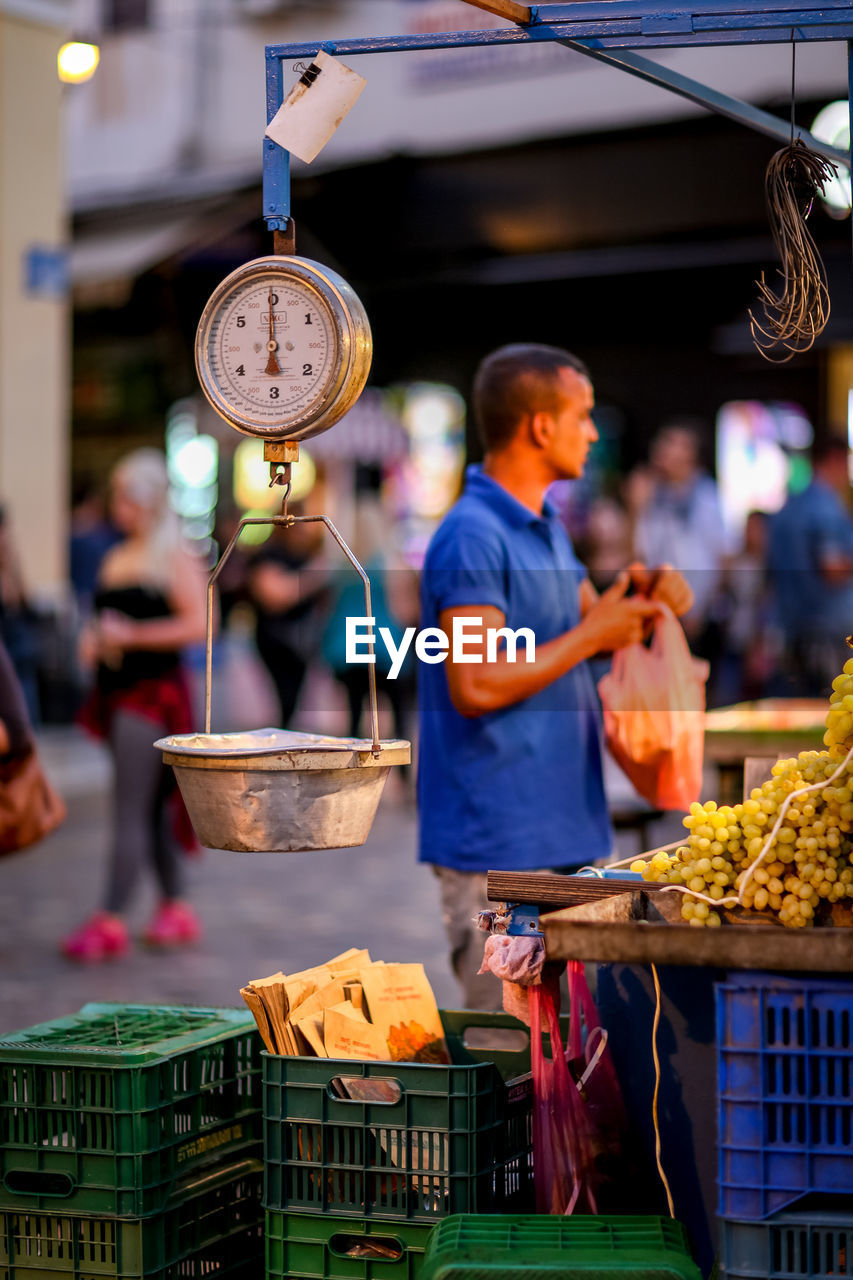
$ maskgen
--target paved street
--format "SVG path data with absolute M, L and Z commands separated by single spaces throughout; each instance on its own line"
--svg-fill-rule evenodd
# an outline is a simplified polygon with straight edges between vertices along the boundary
M 351 945 L 368 946 L 376 959 L 423 962 L 440 1006 L 453 1007 L 460 1001 L 447 960 L 433 874 L 415 861 L 416 815 L 392 769 L 370 839 L 362 848 L 299 854 L 241 854 L 210 850 L 190 862 L 190 897 L 204 922 L 205 938 L 198 946 L 178 952 L 156 953 L 138 944 L 126 958 L 99 966 L 74 966 L 59 955 L 57 941 L 95 907 L 101 897 L 109 835 L 108 816 L 109 762 L 104 749 L 74 728 L 44 730 L 39 739 L 46 767 L 69 804 L 69 817 L 61 829 L 37 847 L 5 859 L 0 866 L 0 1033 L 74 1011 L 87 1001 L 235 1005 L 244 982 L 280 970 L 291 971 L 320 962 Z M 147 882 L 134 905 L 131 922 L 138 934 L 154 907 L 154 887 Z M 648 830 L 651 844 L 675 838 L 662 822 Z M 622 857 L 637 851 L 636 835 L 620 836 Z
M 53 730 L 43 735 L 46 766 L 69 800 L 69 817 L 62 828 L 36 848 L 5 859 L 0 867 L 0 1033 L 78 1009 L 85 1001 L 190 1003 L 234 1005 L 246 980 L 316 964 L 351 945 L 368 946 L 377 959 L 424 962 L 440 1005 L 456 1005 L 455 984 L 446 961 L 433 876 L 415 863 L 415 817 L 390 776 L 370 840 L 363 848 L 303 854 L 238 854 L 209 850 L 190 864 L 191 897 L 205 923 L 205 939 L 199 946 L 176 953 L 156 953 L 138 945 L 125 959 L 98 966 L 75 966 L 58 955 L 57 941 L 98 903 L 105 871 L 108 834 L 108 761 L 100 748 L 73 730 Z M 154 889 L 147 883 L 130 917 L 138 932 L 154 905 Z

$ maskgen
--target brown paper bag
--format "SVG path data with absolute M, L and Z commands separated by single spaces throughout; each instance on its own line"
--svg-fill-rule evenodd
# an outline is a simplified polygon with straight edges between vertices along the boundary
M 360 1012 L 354 1008 L 350 1002 L 345 1001 L 340 1005 L 325 1009 L 324 1017 L 324 1044 L 328 1058 L 343 1058 L 382 1061 L 388 1061 L 388 1051 L 386 1038 L 378 1028 L 370 1024 Z
M 339 981 L 334 981 L 318 989 L 304 1000 L 292 1013 L 294 1020 L 301 1020 L 308 1016 L 316 1014 L 327 1008 L 341 1003 L 347 998 L 344 983 Z
M 269 1020 L 264 1002 L 260 995 L 251 986 L 241 989 L 240 993 L 253 1015 L 266 1049 L 273 1054 L 277 1053 L 275 1036 Z
M 390 964 L 382 966 L 372 966 L 362 971 L 361 978 L 367 1012 L 371 1022 L 383 1035 L 387 1043 L 389 1058 L 394 1061 L 411 1061 L 446 1063 L 450 1061 L 440 1017 L 433 993 L 422 964 Z
M 290 1041 L 286 1030 L 287 1008 L 287 998 L 284 983 L 285 975 L 280 972 L 265 978 L 252 980 L 248 985 L 262 1000 L 275 1041 L 275 1053 L 286 1054 L 294 1052 L 290 1045 Z
M 320 1012 L 299 1019 L 292 1024 L 294 1033 L 305 1042 L 301 1053 L 307 1056 L 327 1057 L 324 1040 L 324 1013 Z
M 326 966 L 337 976 L 343 969 L 356 971 L 372 963 L 369 953 L 366 949 L 349 948 L 349 950 L 327 962 Z

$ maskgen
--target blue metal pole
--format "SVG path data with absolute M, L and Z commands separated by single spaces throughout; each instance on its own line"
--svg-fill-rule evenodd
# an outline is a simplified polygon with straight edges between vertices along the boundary
M 791 28 L 796 28 L 799 40 L 833 41 L 853 38 L 853 6 L 849 0 L 825 0 L 820 4 L 808 4 L 801 0 L 773 0 L 772 10 L 732 0 L 704 0 L 684 9 L 663 9 L 659 0 L 597 0 L 583 4 L 541 4 L 533 6 L 530 25 L 494 29 L 361 37 L 322 42 L 322 49 L 341 58 L 357 54 L 457 48 L 502 44 L 526 44 L 569 40 L 588 43 L 593 48 L 711 47 L 716 45 L 789 42 Z M 317 53 L 317 43 L 269 45 L 268 56 L 291 59 L 309 59 Z
M 850 145 L 851 191 L 853 191 L 853 39 L 847 44 L 848 56 L 848 111 L 850 123 Z M 853 229 L 853 211 L 851 211 L 851 229 Z
M 785 121 L 746 102 L 716 90 L 657 62 L 629 51 L 615 53 L 594 48 L 575 41 L 559 41 L 560 44 L 675 93 L 715 113 L 773 138 L 786 145 L 790 137 L 790 121 Z M 805 130 L 797 127 L 795 134 L 815 152 L 837 163 L 850 167 L 850 154 L 817 139 Z
M 263 140 L 263 212 L 269 231 L 281 231 L 286 230 L 290 216 L 290 153 L 265 136 Z M 267 124 L 272 120 L 283 100 L 283 60 L 268 46 L 266 52 L 266 96 Z
M 798 25 L 802 19 L 817 22 L 830 21 L 850 8 L 849 0 L 760 0 L 681 0 L 677 3 L 663 3 L 659 0 L 608 0 L 606 7 L 598 0 L 552 0 L 536 5 L 538 22 L 606 21 L 613 22 L 639 21 L 649 30 L 659 27 L 676 26 L 695 31 L 713 22 L 748 27 L 762 21 L 777 21 L 782 25 Z

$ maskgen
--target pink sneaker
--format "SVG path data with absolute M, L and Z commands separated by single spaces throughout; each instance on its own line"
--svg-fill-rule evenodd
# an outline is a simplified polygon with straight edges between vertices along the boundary
M 121 918 L 106 912 L 98 912 L 61 943 L 61 950 L 66 957 L 75 961 L 95 963 L 123 956 L 129 950 L 129 936 L 125 925 Z
M 192 908 L 181 900 L 163 901 L 154 918 L 143 934 L 143 941 L 150 945 L 164 947 L 178 946 L 195 942 L 201 937 L 202 931 L 200 923 Z

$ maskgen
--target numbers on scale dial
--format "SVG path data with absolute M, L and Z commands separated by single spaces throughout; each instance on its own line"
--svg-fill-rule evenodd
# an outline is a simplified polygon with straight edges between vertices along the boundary
M 275 287 L 258 279 L 239 287 L 211 327 L 208 340 L 208 355 L 213 373 L 221 385 L 228 384 L 236 400 L 258 417 L 278 421 L 283 410 L 292 416 L 311 406 L 329 378 L 335 353 L 333 321 L 312 291 L 276 281 Z

